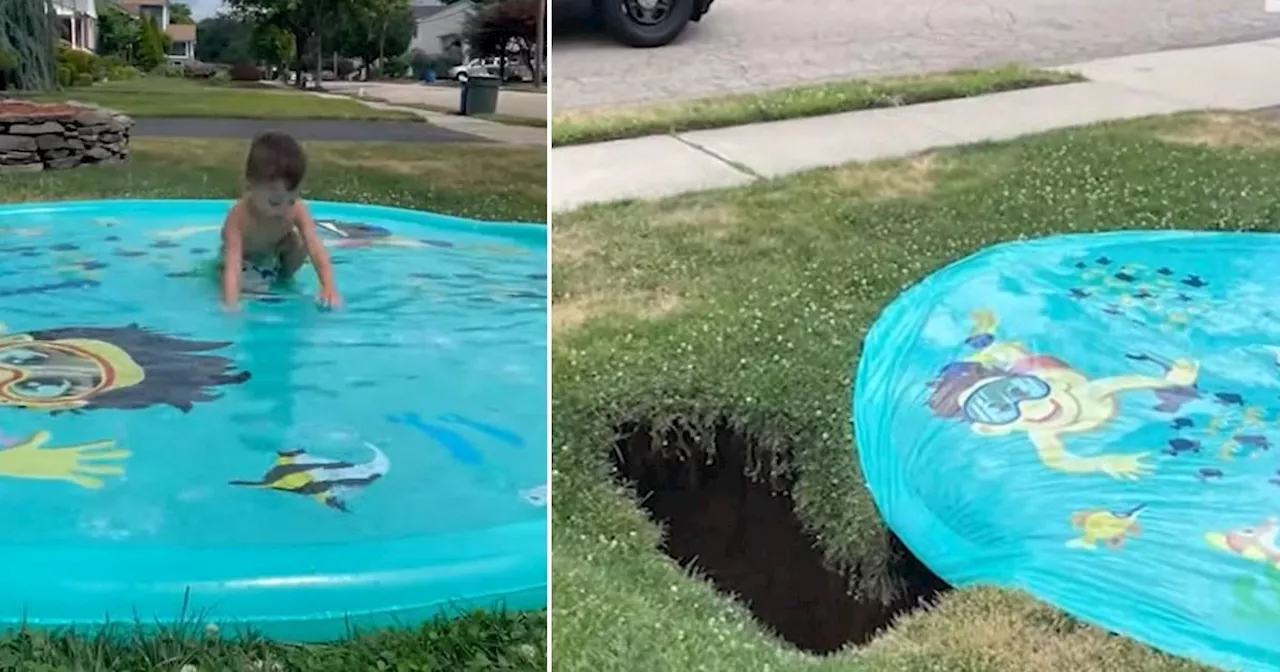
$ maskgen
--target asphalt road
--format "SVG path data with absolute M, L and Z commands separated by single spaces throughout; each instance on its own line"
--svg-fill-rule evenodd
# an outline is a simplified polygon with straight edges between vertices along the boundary
M 577 7 L 562 8 L 564 0 L 555 0 L 552 63 L 553 106 L 557 110 L 647 103 L 774 88 L 801 83 L 996 65 L 1011 62 L 1056 65 L 1127 54 L 1280 36 L 1280 14 L 1264 12 L 1264 0 L 717 0 L 701 23 L 694 23 L 675 43 L 658 49 L 638 50 L 620 46 L 584 27 Z
M 285 131 L 302 141 L 405 142 L 486 142 L 482 138 L 421 122 L 386 120 L 266 120 L 210 118 L 156 118 L 138 117 L 131 135 L 139 137 L 241 138 L 247 140 L 262 132 L 274 130 Z

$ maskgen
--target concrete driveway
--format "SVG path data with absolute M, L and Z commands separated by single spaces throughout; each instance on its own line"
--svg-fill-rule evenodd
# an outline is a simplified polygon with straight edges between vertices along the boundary
M 578 20 L 563 21 L 555 14 L 552 66 L 553 105 L 558 109 L 637 104 L 780 87 L 800 83 L 995 65 L 1009 62 L 1054 65 L 1134 53 L 1280 36 L 1280 14 L 1264 13 L 1264 0 L 716 0 L 709 13 L 670 46 L 648 50 L 627 49 L 581 28 Z M 576 12 L 563 13 L 576 20 Z
M 455 109 L 459 106 L 461 92 L 459 87 L 451 85 L 426 85 L 419 83 L 350 82 L 328 81 L 324 83 L 326 89 L 335 93 L 354 94 L 362 88 L 366 97 L 395 104 L 410 105 L 425 105 Z M 497 113 L 507 115 L 545 120 L 547 116 L 547 98 L 545 93 L 504 89 L 499 95 Z

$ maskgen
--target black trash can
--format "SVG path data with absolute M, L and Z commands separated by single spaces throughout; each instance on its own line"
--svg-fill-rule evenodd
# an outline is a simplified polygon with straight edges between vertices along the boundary
M 463 83 L 461 97 L 461 115 L 495 114 L 501 81 L 498 77 L 483 75 L 472 75 Z

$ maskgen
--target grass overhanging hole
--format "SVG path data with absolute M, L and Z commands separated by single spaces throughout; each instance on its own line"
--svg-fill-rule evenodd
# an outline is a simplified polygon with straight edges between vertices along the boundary
M 814 654 L 831 654 L 846 646 L 865 644 L 898 616 L 947 590 L 947 586 L 895 540 L 900 560 L 895 569 L 909 589 L 891 604 L 850 596 L 848 577 L 827 567 L 814 537 L 806 531 L 794 512 L 790 477 L 772 475 L 775 470 L 757 465 L 782 456 L 765 455 L 746 433 L 722 419 L 703 425 L 683 420 L 665 424 L 657 432 L 652 422 L 631 422 L 620 425 L 613 457 L 615 478 L 636 490 L 641 506 L 666 530 L 661 550 L 683 567 L 696 569 L 718 588 L 746 606 L 760 622 L 796 647 Z

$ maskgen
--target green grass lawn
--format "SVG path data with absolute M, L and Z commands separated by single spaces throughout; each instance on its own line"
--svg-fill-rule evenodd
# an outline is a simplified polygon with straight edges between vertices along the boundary
M 588 143 L 648 135 L 689 131 L 840 113 L 864 109 L 890 107 L 981 95 L 1004 91 L 1080 81 L 1079 75 L 1010 65 L 1003 67 L 807 85 L 755 93 L 722 96 L 650 106 L 565 111 L 554 115 L 552 126 L 552 144 L 557 146 Z
M 498 615 L 478 612 L 458 619 L 353 637 L 345 641 L 322 645 L 285 645 L 251 637 L 232 639 L 211 635 L 200 629 L 173 630 L 158 634 L 135 635 L 130 628 L 91 635 L 34 631 L 0 634 L 0 669 L 39 672 L 255 672 L 316 672 L 465 670 L 470 671 L 528 671 L 545 669 L 545 613 Z
M 247 87 L 212 81 L 165 77 L 146 77 L 141 79 L 105 83 L 34 96 L 36 100 L 78 101 L 96 104 L 139 117 L 204 117 L 278 119 L 347 119 L 368 120 L 389 119 L 412 120 L 418 117 L 403 112 L 373 109 L 349 99 L 323 98 L 307 93 L 285 88 L 261 86 Z
M 310 167 L 302 189 L 306 198 L 392 205 L 482 219 L 544 222 L 546 218 L 546 149 L 492 144 L 443 144 L 348 142 L 305 142 Z M 0 201 L 20 202 L 35 200 L 132 197 L 137 198 L 234 198 L 239 194 L 248 140 L 135 138 L 131 140 L 131 160 L 123 166 L 95 166 L 31 174 L 0 174 Z
M 1136 228 L 1189 228 L 1280 231 L 1280 122 L 1238 115 L 1199 115 L 1134 121 L 920 155 L 907 159 L 822 170 L 729 189 L 660 200 L 595 206 L 556 216 L 553 231 L 553 646 L 556 670 L 847 670 L 855 672 L 1187 672 L 1205 669 L 1100 631 L 1020 594 L 988 588 L 951 591 L 930 608 L 917 610 L 863 647 L 822 657 L 805 654 L 774 637 L 740 606 L 660 553 L 661 530 L 638 506 L 633 492 L 611 481 L 620 435 L 640 425 L 669 440 L 639 448 L 656 457 L 683 458 L 686 479 L 698 463 L 746 451 L 753 472 L 782 483 L 791 478 L 795 515 L 853 592 L 884 603 L 901 595 L 908 569 L 865 491 L 854 452 L 848 392 L 863 336 L 881 309 L 906 286 L 949 262 L 1001 241 L 1065 232 Z M 725 447 L 714 440 L 717 428 L 743 436 L 747 447 Z M 678 440 L 660 430 L 685 426 Z
M 473 670 L 535 670 L 545 668 L 545 613 L 495 615 L 476 613 L 454 620 L 360 636 L 327 645 L 290 646 L 256 639 L 209 638 L 201 628 L 141 636 L 126 629 L 123 635 L 40 633 L 0 635 L 0 670 L 100 672 L 177 672 L 188 664 L 200 672 L 227 671 L 319 672 Z M 303 189 L 306 198 L 389 205 L 492 220 L 546 221 L 546 158 L 544 148 L 477 144 L 303 143 L 311 163 Z M 133 139 L 130 163 L 33 174 L 0 174 L 0 202 L 22 202 L 55 199 L 136 198 L 232 198 L 238 195 L 247 141 Z
M 477 118 L 503 124 L 525 126 L 536 128 L 546 128 L 547 124 L 546 119 L 494 113 L 496 114 L 471 115 Z M 426 104 L 397 104 L 408 107 L 412 107 L 442 114 L 459 115 L 458 107 Z

